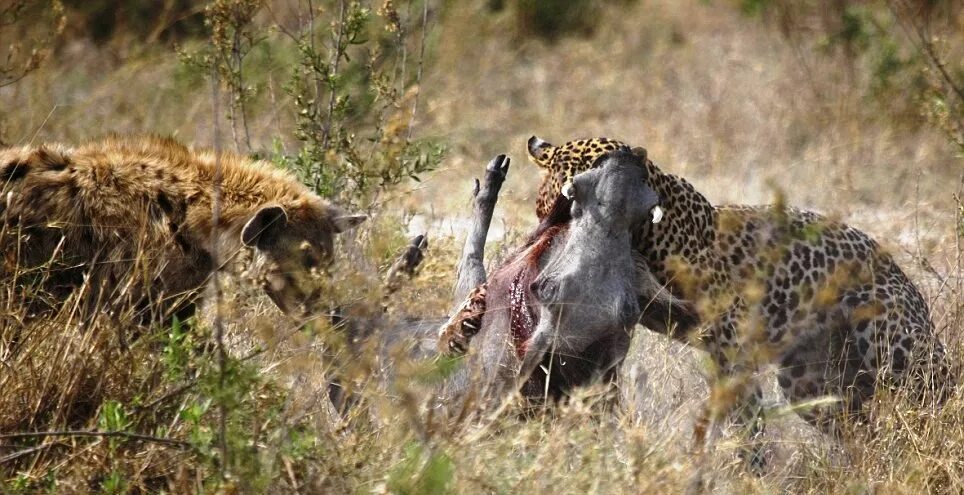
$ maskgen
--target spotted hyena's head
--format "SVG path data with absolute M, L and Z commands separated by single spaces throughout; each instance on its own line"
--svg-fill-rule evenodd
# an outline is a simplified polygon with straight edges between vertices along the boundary
M 334 239 L 336 235 L 352 229 L 365 220 L 366 216 L 348 214 L 335 207 L 317 200 L 293 207 L 286 208 L 279 205 L 267 205 L 260 208 L 247 222 L 242 230 L 241 239 L 245 245 L 255 249 L 255 272 L 268 296 L 283 311 L 289 314 L 305 315 L 311 311 L 321 292 L 319 279 L 334 259 Z
M 619 149 L 630 150 L 629 146 L 618 141 L 602 137 L 598 138 L 574 140 L 558 146 L 552 144 L 533 135 L 528 141 L 527 146 L 528 155 L 535 164 L 546 171 L 537 199 L 537 215 L 541 219 L 546 217 L 555 201 L 561 193 L 563 185 L 571 181 L 575 175 L 590 169 L 599 158 L 605 154 Z

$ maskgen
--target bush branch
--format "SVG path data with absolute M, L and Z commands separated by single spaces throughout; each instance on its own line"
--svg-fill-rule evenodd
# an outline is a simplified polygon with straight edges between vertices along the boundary
M 0 440 L 11 439 L 57 437 L 87 437 L 110 438 L 121 438 L 149 442 L 184 449 L 190 449 L 191 445 L 187 442 L 156 436 L 120 431 L 67 430 L 61 431 L 21 432 L 20 433 L 0 434 Z

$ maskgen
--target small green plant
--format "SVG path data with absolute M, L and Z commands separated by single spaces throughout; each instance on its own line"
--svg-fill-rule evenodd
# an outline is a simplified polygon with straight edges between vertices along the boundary
M 740 0 L 739 5 L 740 10 L 745 14 L 749 16 L 754 16 L 761 15 L 773 2 L 773 0 Z
M 10 481 L 0 479 L 0 493 L 8 493 L 12 495 L 45 493 L 52 494 L 57 493 L 57 482 L 56 471 L 50 469 L 44 476 L 36 477 L 30 476 L 24 473 L 18 475 Z
M 321 195 L 351 206 L 364 206 L 373 203 L 378 193 L 435 168 L 441 160 L 442 148 L 436 142 L 412 140 L 412 127 L 417 110 L 428 25 L 428 5 L 426 0 L 421 5 L 420 28 L 413 20 L 401 16 L 392 1 L 386 1 L 376 12 L 361 2 L 333 2 L 326 8 L 303 8 L 298 31 L 284 31 L 298 49 L 298 61 L 286 90 L 292 99 L 296 110 L 296 136 L 303 146 L 294 154 L 279 153 L 276 159 L 295 172 Z M 323 22 L 322 12 L 330 12 L 332 17 L 329 23 Z M 408 54 L 416 49 L 420 55 L 416 58 Z
M 253 151 L 247 121 L 250 109 L 262 94 L 259 85 L 251 82 L 258 72 L 283 70 L 291 75 L 283 87 L 291 109 L 298 149 L 288 150 L 285 139 L 275 139 L 271 160 L 293 171 L 318 193 L 349 207 L 369 207 L 381 193 L 437 167 L 442 157 L 442 147 L 434 141 L 413 139 L 413 123 L 416 116 L 429 27 L 429 4 L 413 0 L 404 16 L 390 0 L 375 9 L 368 2 L 328 0 L 317 2 L 303 0 L 294 3 L 296 24 L 279 22 L 266 26 L 255 21 L 263 11 L 275 17 L 274 6 L 258 0 L 216 0 L 205 11 L 210 36 L 206 46 L 197 50 L 178 49 L 184 63 L 218 79 L 228 100 L 226 106 L 236 149 L 243 152 Z M 263 46 L 276 65 L 269 68 L 248 60 Z
M 122 473 L 114 469 L 101 483 L 101 493 L 108 495 L 115 495 L 127 493 L 127 483 Z
M 172 320 L 170 328 L 163 339 L 162 359 L 165 366 L 165 376 L 168 380 L 176 381 L 185 378 L 191 364 L 192 358 L 197 351 L 197 340 L 201 333 L 200 327 L 194 324 L 193 318 L 184 323 L 175 316 Z
M 451 493 L 454 468 L 452 461 L 446 454 L 439 452 L 434 452 L 418 444 L 411 443 L 405 447 L 403 460 L 390 471 L 387 486 L 393 493 L 417 495 L 415 494 L 438 494 Z
M 214 432 L 209 425 L 202 422 L 202 420 L 210 409 L 211 404 L 211 400 L 207 398 L 198 398 L 186 404 L 180 411 L 180 419 L 186 421 L 190 428 L 188 434 L 190 442 L 195 450 L 202 458 L 209 459 L 213 459 L 215 444 L 215 437 Z
M 125 431 L 130 425 L 130 421 L 127 416 L 121 403 L 114 400 L 108 400 L 103 403 L 100 417 L 98 423 L 99 428 L 103 431 Z

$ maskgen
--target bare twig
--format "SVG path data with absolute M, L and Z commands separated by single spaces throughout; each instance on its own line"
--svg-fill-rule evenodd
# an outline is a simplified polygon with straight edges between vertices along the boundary
M 190 449 L 191 445 L 187 442 L 168 438 L 122 431 L 103 431 L 81 430 L 66 430 L 60 431 L 23 432 L 19 433 L 0 434 L 0 440 L 26 438 L 63 437 L 88 437 L 111 438 L 122 438 L 149 442 L 164 445 L 186 449 Z
M 245 145 L 245 151 L 250 152 L 251 148 L 250 135 L 246 115 L 246 106 L 245 108 L 246 95 L 243 94 L 245 90 L 243 75 L 243 59 L 245 55 L 242 49 L 243 42 L 241 30 L 234 31 L 234 41 L 232 45 L 232 53 L 237 69 L 238 86 L 237 91 L 239 92 L 237 102 Z
M 219 259 L 219 238 L 218 232 L 220 218 L 222 169 L 219 118 L 219 103 L 220 99 L 218 74 L 216 69 L 212 69 L 213 82 L 212 86 L 213 94 L 215 168 L 213 189 L 212 230 L 211 234 L 212 250 L 211 254 L 214 266 L 220 266 Z M 223 295 L 220 281 L 219 270 L 215 270 L 211 277 L 214 288 L 214 298 L 215 312 L 213 324 L 215 330 L 215 334 L 218 357 L 219 389 L 223 390 L 226 380 L 226 371 L 227 353 L 224 342 L 224 323 L 222 303 Z M 226 434 L 226 418 L 228 414 L 224 400 L 219 400 L 218 405 L 219 416 L 218 435 L 219 449 L 222 457 L 220 465 L 222 479 L 226 479 L 226 469 L 229 464 Z
M 32 145 L 34 141 L 49 120 L 50 118 L 60 105 L 59 104 L 55 104 L 32 136 L 30 140 L 27 144 L 28 146 Z
M 333 77 L 337 74 L 340 61 L 344 53 L 343 42 L 345 27 L 345 1 L 341 0 L 337 34 L 330 67 L 329 77 Z M 337 95 L 334 86 L 330 84 L 329 89 L 329 98 L 327 114 L 322 143 L 322 148 L 327 148 L 329 143 L 333 118 L 335 104 Z
M 17 459 L 24 456 L 55 446 L 63 446 L 63 444 L 57 443 L 50 443 L 38 445 L 25 449 L 0 457 L 0 465 Z
M 32 41 L 31 45 L 23 47 L 18 42 L 10 45 L 6 58 L 0 62 L 0 88 L 18 83 L 28 75 L 36 71 L 47 59 L 51 53 L 54 42 L 63 32 L 66 22 L 63 5 L 57 0 L 53 0 L 49 6 L 44 8 L 43 15 L 50 14 L 50 32 L 43 37 Z M 0 11 L 0 27 L 6 27 L 13 26 L 24 20 L 28 22 L 37 22 L 33 15 L 25 16 L 27 6 L 32 2 L 21 0 L 6 1 L 4 6 Z M 16 51 L 14 47 L 24 48 Z M 14 55 L 15 51 L 23 55 Z
M 406 137 L 406 141 L 410 141 L 418 106 L 421 84 L 425 54 L 426 38 L 428 30 L 428 0 L 423 1 L 422 24 L 422 31 L 420 41 L 420 49 L 419 60 L 417 66 L 414 100 Z
M 160 13 L 156 15 L 156 20 L 153 28 L 145 40 L 149 44 L 156 43 L 164 31 L 172 25 L 170 17 L 171 18 L 176 5 L 174 0 L 163 0 L 163 5 L 160 9 Z
M 936 51 L 929 30 L 928 22 L 918 22 L 915 13 L 910 11 L 910 7 L 899 0 L 889 0 L 888 5 L 892 13 L 920 53 L 924 55 L 931 66 L 936 69 L 945 83 L 960 100 L 964 103 L 964 89 L 947 70 L 946 64 Z

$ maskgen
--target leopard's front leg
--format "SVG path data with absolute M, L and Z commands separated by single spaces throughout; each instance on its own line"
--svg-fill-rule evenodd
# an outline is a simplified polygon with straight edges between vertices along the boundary
M 695 254 L 690 260 L 672 259 L 667 264 L 682 293 L 698 308 L 701 318 L 706 324 L 700 333 L 680 336 L 708 351 L 716 366 L 716 372 L 711 382 L 711 394 L 698 420 L 694 435 L 694 446 L 698 452 L 704 452 L 713 443 L 722 423 L 733 416 L 745 443 L 739 453 L 753 471 L 760 473 L 765 466 L 762 446 L 758 443 L 764 429 L 762 405 L 762 391 L 755 377 L 756 373 L 769 358 L 764 321 L 751 311 L 746 301 L 733 287 L 725 263 L 714 248 L 708 247 Z
M 731 307 L 710 326 L 704 339 L 706 348 L 716 365 L 716 376 L 712 382 L 710 395 L 698 420 L 694 435 L 694 446 L 697 451 L 705 453 L 712 444 L 723 423 L 732 417 L 738 428 L 743 442 L 739 452 L 751 471 L 761 474 L 765 468 L 766 462 L 761 438 L 765 428 L 763 415 L 762 390 L 755 376 L 759 368 L 760 350 L 754 338 L 746 338 L 753 333 L 748 327 L 747 309 L 742 299 L 736 299 Z

